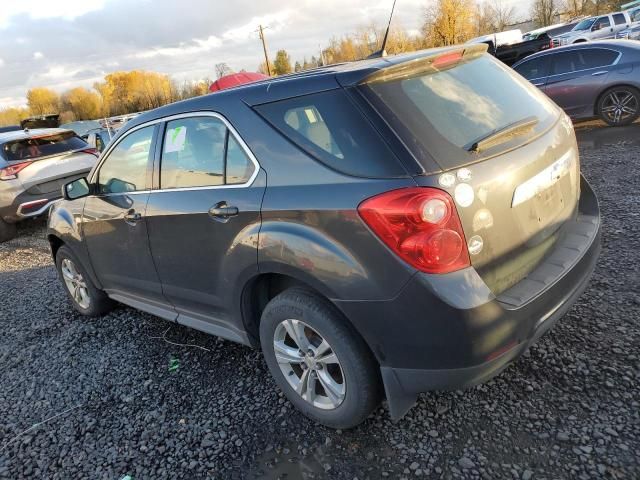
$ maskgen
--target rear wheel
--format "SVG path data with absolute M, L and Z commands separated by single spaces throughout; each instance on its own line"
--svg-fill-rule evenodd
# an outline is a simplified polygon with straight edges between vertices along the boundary
M 381 392 L 378 370 L 374 359 L 361 338 L 346 325 L 344 320 L 330 303 L 306 290 L 295 288 L 287 290 L 271 300 L 263 312 L 260 325 L 260 338 L 263 352 L 268 366 L 278 385 L 292 403 L 305 415 L 315 421 L 332 428 L 351 428 L 364 421 L 380 402 Z
M 0 243 L 5 242 L 14 238 L 17 234 L 17 228 L 15 224 L 6 222 L 0 218 Z
M 597 111 L 600 118 L 611 126 L 622 126 L 632 124 L 640 115 L 640 92 L 633 87 L 619 86 L 606 91 L 599 100 L 597 106 Z
M 61 246 L 56 254 L 56 265 L 59 276 L 74 307 L 81 314 L 87 316 L 99 316 L 105 314 L 113 308 L 114 303 L 105 293 L 94 286 L 90 278 L 81 264 L 67 246 Z

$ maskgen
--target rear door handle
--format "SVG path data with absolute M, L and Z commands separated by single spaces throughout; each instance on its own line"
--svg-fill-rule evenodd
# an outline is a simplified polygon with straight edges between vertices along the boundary
M 129 210 L 124 216 L 124 219 L 127 224 L 134 226 L 142 219 L 142 215 L 138 212 L 136 212 L 132 209 L 133 210 Z
M 595 72 L 591 75 L 594 76 L 598 76 L 603 75 L 608 73 L 608 71 L 597 71 L 599 72 Z
M 222 202 L 209 209 L 209 215 L 217 219 L 221 219 L 225 220 L 231 217 L 239 215 L 239 209 L 234 206 L 229 206 L 224 202 Z

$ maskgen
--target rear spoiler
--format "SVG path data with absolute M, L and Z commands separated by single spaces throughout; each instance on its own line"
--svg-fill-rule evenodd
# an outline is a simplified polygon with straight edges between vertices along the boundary
M 370 84 L 386 82 L 426 74 L 442 71 L 452 67 L 463 61 L 468 61 L 476 58 L 486 53 L 488 49 L 488 44 L 484 44 L 465 45 L 460 47 L 432 53 L 400 63 L 392 64 L 387 67 L 378 70 L 364 78 L 360 83 L 363 84 Z

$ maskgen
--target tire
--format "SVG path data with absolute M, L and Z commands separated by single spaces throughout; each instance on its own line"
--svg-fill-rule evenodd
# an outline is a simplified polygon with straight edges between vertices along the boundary
M 633 123 L 640 115 L 640 91 L 632 87 L 626 86 L 618 86 L 605 91 L 598 100 L 596 107 L 596 111 L 599 117 L 610 126 L 624 126 Z
M 16 237 L 17 233 L 17 228 L 15 224 L 6 222 L 0 218 L 0 243 L 8 241 Z
M 58 274 L 64 289 L 76 311 L 85 316 L 94 317 L 103 315 L 112 310 L 115 304 L 105 293 L 95 287 L 83 266 L 69 248 L 65 246 L 61 246 L 56 254 L 55 261 Z M 75 273 L 75 280 L 71 280 L 69 275 Z M 71 284 L 75 284 L 76 288 L 72 288 Z M 79 292 L 74 295 L 74 291 Z
M 295 407 L 309 418 L 325 426 L 338 429 L 352 428 L 365 420 L 379 404 L 381 399 L 381 385 L 377 363 L 363 340 L 353 331 L 333 305 L 309 291 L 299 288 L 291 288 L 278 295 L 269 302 L 262 313 L 260 325 L 260 339 L 264 356 L 271 373 L 279 387 Z M 304 342 L 318 356 L 300 355 L 296 345 Z M 293 388 L 296 383 L 304 390 L 302 396 Z M 292 337 L 301 333 L 304 337 L 295 342 Z M 280 362 L 276 356 L 277 343 Z M 306 371 L 307 384 L 303 380 Z

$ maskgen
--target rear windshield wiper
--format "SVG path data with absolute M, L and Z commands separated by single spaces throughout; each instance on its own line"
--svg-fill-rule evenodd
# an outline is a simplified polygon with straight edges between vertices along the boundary
M 475 140 L 465 146 L 464 149 L 471 152 L 479 152 L 488 148 L 504 142 L 511 138 L 519 136 L 524 134 L 530 130 L 538 123 L 538 119 L 535 117 L 529 117 L 507 125 Z

